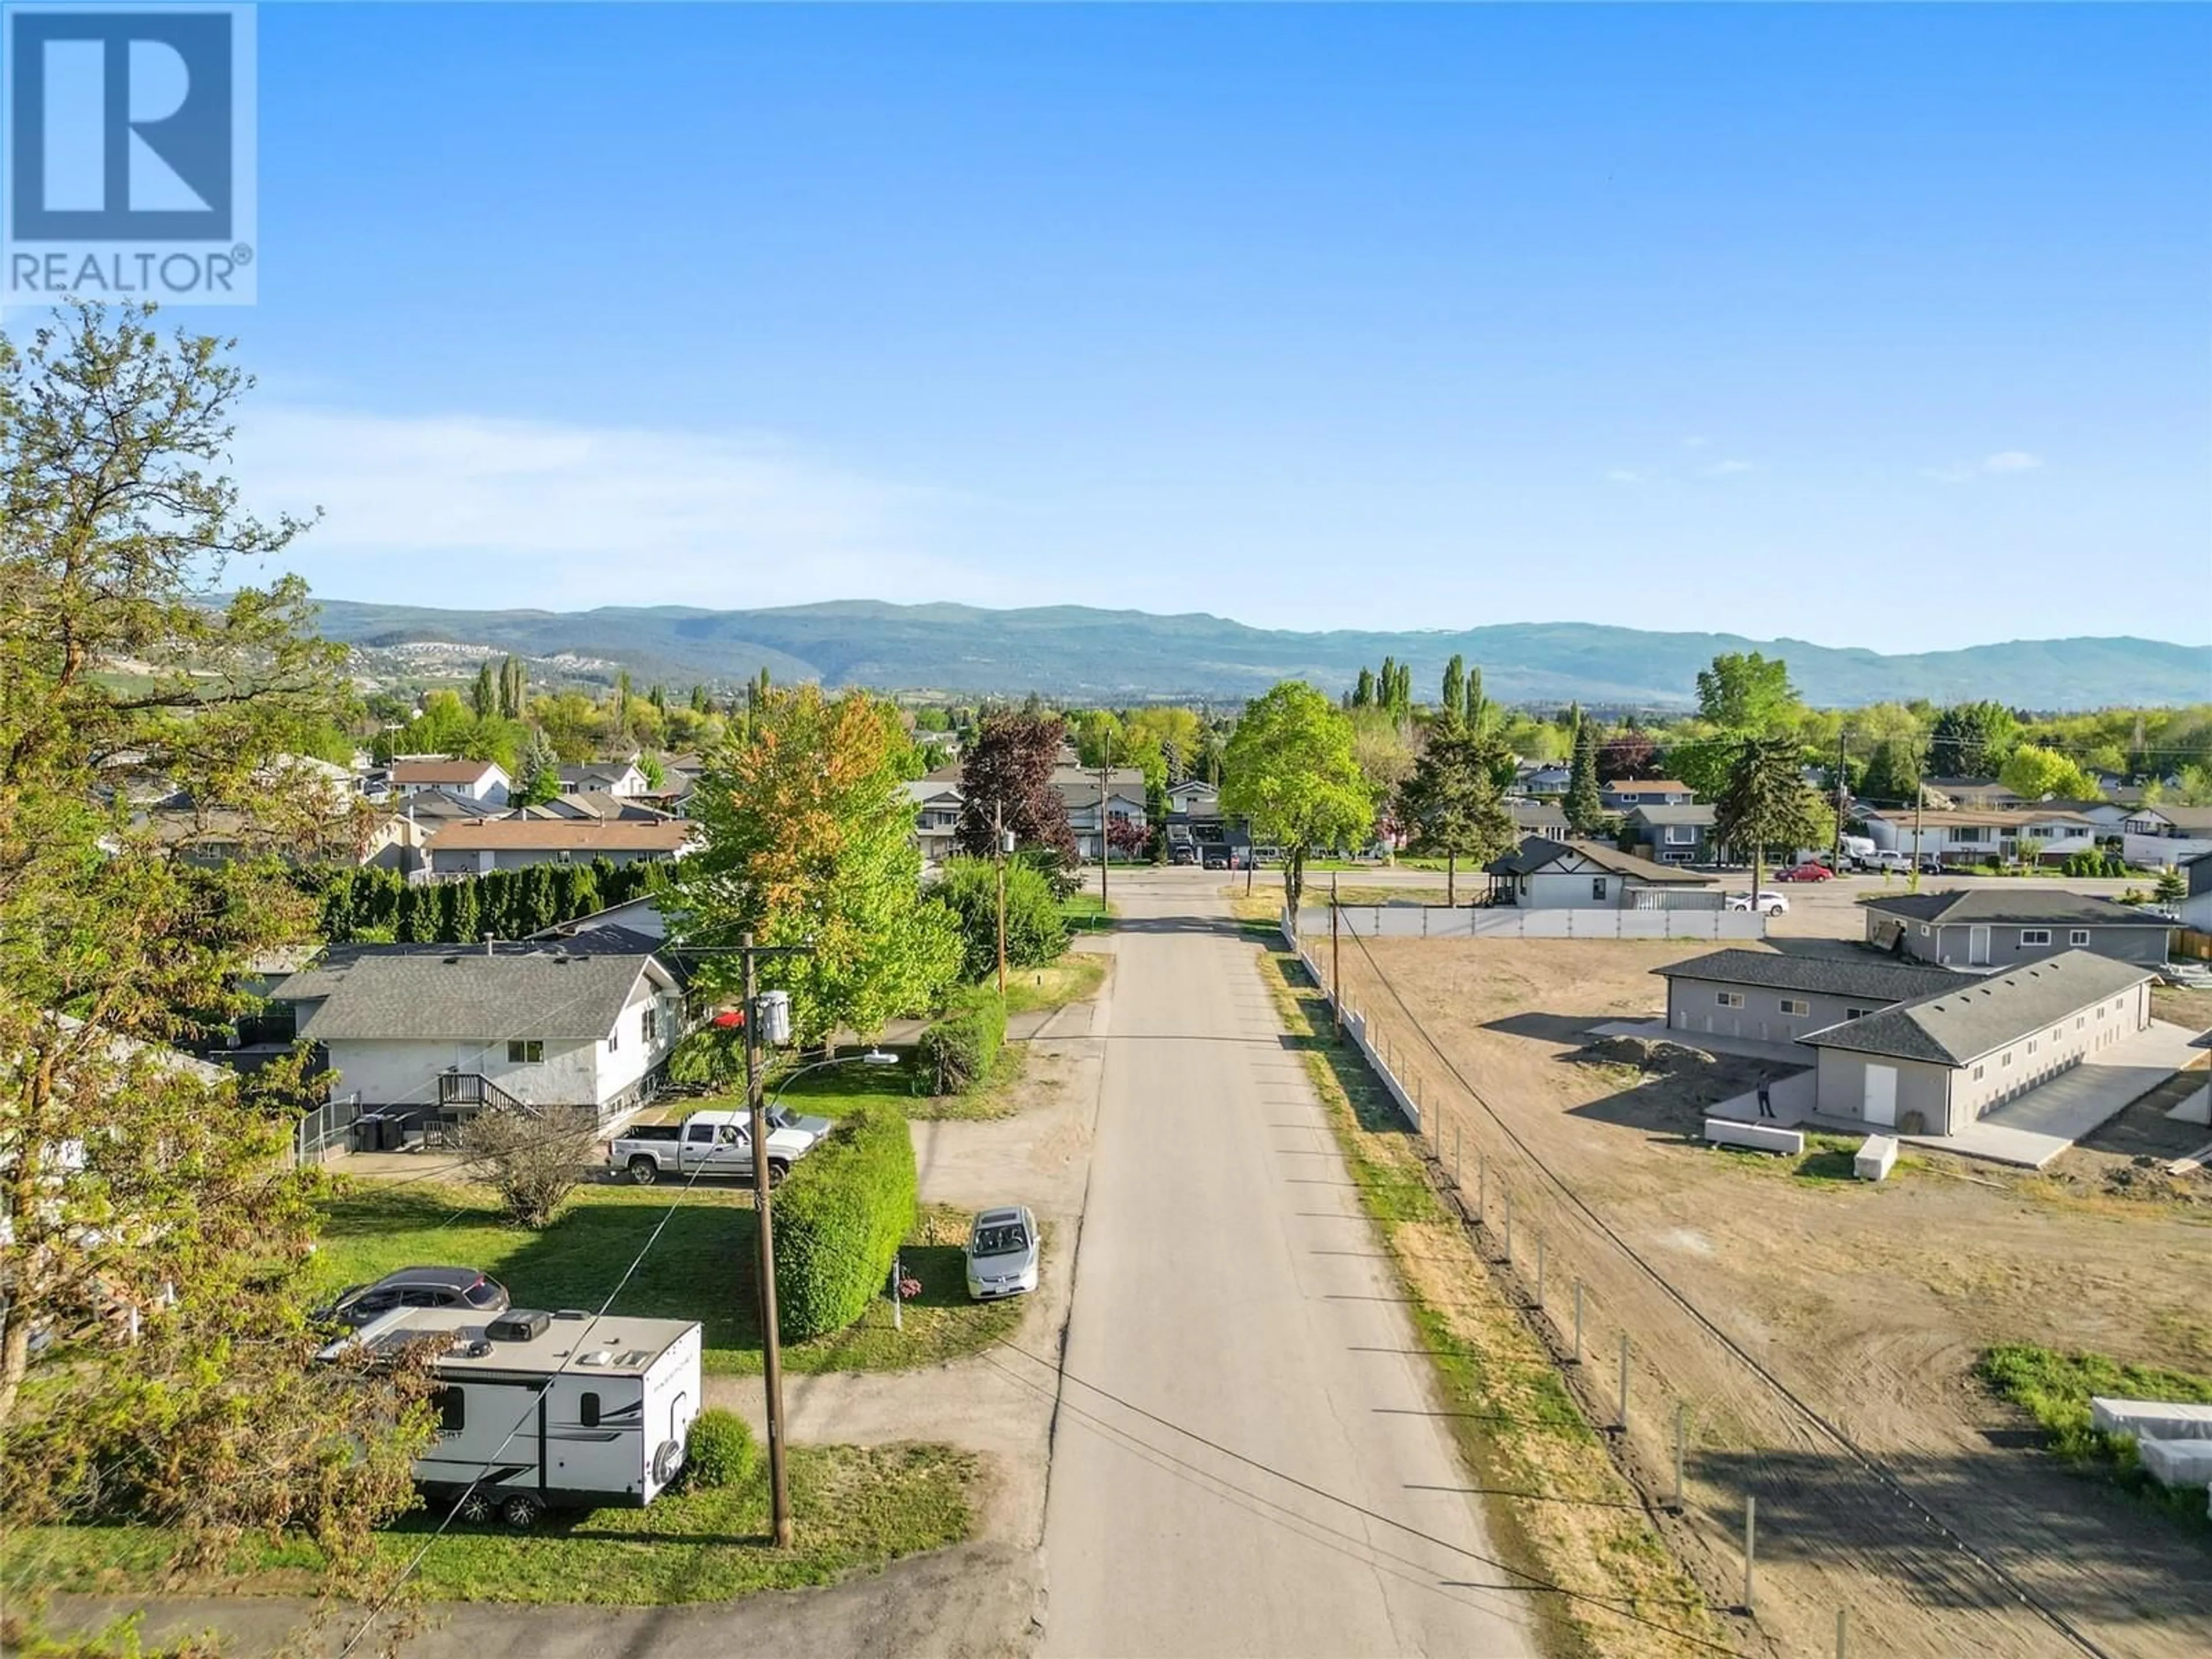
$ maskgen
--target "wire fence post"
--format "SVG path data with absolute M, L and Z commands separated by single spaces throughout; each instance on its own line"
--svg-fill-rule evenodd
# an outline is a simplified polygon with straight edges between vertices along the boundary
M 1619 1397 L 1620 1407 L 1619 1427 L 1624 1437 L 1627 1433 L 1629 1424 L 1630 1374 L 1630 1338 L 1625 1330 L 1620 1338 L 1619 1364 Z
M 1756 1535 L 1756 1499 L 1754 1495 L 1747 1495 L 1744 1525 L 1744 1609 L 1747 1615 L 1754 1612 L 1754 1572 Z
M 1582 1364 L 1583 1358 L 1583 1338 L 1584 1285 L 1578 1277 L 1574 1282 L 1573 1293 L 1573 1343 L 1572 1363 L 1578 1367 Z
M 1840 1607 L 1837 1611 L 1836 1626 L 1835 1650 L 1836 1659 L 1847 1659 L 1848 1640 L 1848 1609 Z
M 1461 1125 L 1454 1124 L 1454 1135 L 1453 1183 L 1455 1191 L 1463 1193 Z
M 1510 1267 L 1512 1259 L 1512 1235 L 1513 1200 L 1510 1188 L 1504 1194 L 1504 1223 L 1503 1236 L 1504 1261 Z
M 1478 1152 L 1478 1187 L 1477 1220 L 1479 1224 L 1486 1225 L 1486 1154 Z
M 1686 1461 L 1687 1403 L 1678 1401 L 1674 1427 L 1674 1508 L 1678 1514 L 1686 1510 Z
M 1545 1285 L 1547 1265 L 1545 1239 L 1540 1230 L 1535 1236 L 1536 1265 L 1535 1291 L 1535 1308 L 1540 1314 L 1543 1311 L 1545 1302 Z

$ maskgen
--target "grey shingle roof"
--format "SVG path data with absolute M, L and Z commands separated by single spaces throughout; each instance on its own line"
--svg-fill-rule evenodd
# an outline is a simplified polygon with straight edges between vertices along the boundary
M 1627 813 L 1627 818 L 1655 826 L 1681 825 L 1712 826 L 1716 821 L 1716 808 L 1711 804 L 1692 804 L 1675 805 L 1650 804 L 1635 807 Z
M 1534 874 L 1568 854 L 1576 854 L 1607 872 L 1656 885 L 1705 886 L 1712 884 L 1713 878 L 1626 854 L 1604 844 L 1578 840 L 1560 841 L 1534 835 L 1525 837 L 1519 848 L 1485 866 L 1489 872 L 1503 874 Z
M 1862 901 L 1869 908 L 1918 921 L 1948 924 L 2019 923 L 2032 926 L 2084 926 L 2171 927 L 2169 922 L 2097 896 L 2040 888 L 2039 884 L 2023 879 L 2015 885 L 1950 890 L 1928 893 L 1871 896 Z
M 2075 949 L 2005 973 L 1982 978 L 1959 975 L 1957 988 L 1896 1006 L 1798 1039 L 1812 1046 L 1959 1066 L 2021 1040 L 2106 997 L 2113 996 L 2154 976 L 2150 971 L 2085 950 Z
M 1941 968 L 1898 963 L 1867 957 L 1802 956 L 1743 949 L 1729 949 L 1653 969 L 1661 977 L 1753 985 L 1780 990 L 1839 995 L 1893 1004 L 1935 994 L 1967 982 L 1966 977 Z
M 585 932 L 555 944 L 506 945 L 494 955 L 453 945 L 334 947 L 322 963 L 289 977 L 270 993 L 272 1001 L 320 1002 L 301 1033 L 313 1041 L 389 1038 L 465 1042 L 514 1036 L 561 1040 L 605 1037 L 641 975 L 651 969 L 667 978 L 643 937 L 617 927 Z

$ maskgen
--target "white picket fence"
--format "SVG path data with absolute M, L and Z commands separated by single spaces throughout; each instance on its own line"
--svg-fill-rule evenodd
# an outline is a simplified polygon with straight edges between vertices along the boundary
M 1735 940 L 1764 939 L 1768 918 L 1759 913 L 1717 909 L 1655 909 L 1382 905 L 1340 907 L 1339 926 L 1361 938 L 1516 938 L 1525 939 Z M 1328 933 L 1330 924 L 1327 906 L 1301 906 L 1298 930 L 1307 937 Z

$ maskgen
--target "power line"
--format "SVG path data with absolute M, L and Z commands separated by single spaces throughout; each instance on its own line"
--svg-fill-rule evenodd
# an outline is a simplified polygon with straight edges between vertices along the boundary
M 2063 1613 L 2046 1603 L 1998 1563 L 1978 1551 L 1875 1456 L 1757 1359 L 1660 1273 L 1558 1173 L 1546 1164 L 1427 1033 L 1374 958 L 1356 929 L 1352 935 L 1377 980 L 1432 1054 L 1527 1160 L 1623 1256 L 1780 1398 L 1836 1443 L 1891 1493 L 2081 1651 L 2105 1659 L 2109 1656 Z

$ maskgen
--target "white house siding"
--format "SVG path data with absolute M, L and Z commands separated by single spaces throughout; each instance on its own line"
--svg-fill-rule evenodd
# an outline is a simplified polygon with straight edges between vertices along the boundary
M 340 1074 L 333 1088 L 339 1097 L 358 1093 L 364 1107 L 432 1105 L 438 1100 L 438 1075 L 450 1070 L 482 1074 L 500 1088 L 530 1105 L 595 1104 L 596 1045 L 588 1042 L 545 1042 L 541 1063 L 509 1063 L 506 1034 L 491 1042 L 386 1039 L 339 1039 L 325 1044 L 331 1067 Z
M 2054 865 L 2078 853 L 2097 850 L 2097 832 L 2094 825 L 2027 823 L 2021 825 L 1926 825 L 1915 836 L 1909 816 L 1894 819 L 1871 814 L 1865 819 L 1868 836 L 1881 851 L 1902 851 L 1914 857 L 1929 856 L 1954 862 L 1976 862 L 2011 857 L 2022 835 L 2041 842 L 2039 862 Z
M 2175 867 L 2197 856 L 2212 853 L 2212 840 L 2129 832 L 2122 836 L 2122 855 L 2128 863 L 2148 868 Z
M 597 1091 L 591 1098 L 602 1109 L 627 1101 L 653 1069 L 665 1060 L 681 1030 L 682 1011 L 680 996 L 657 993 L 648 980 L 641 976 L 617 1020 L 610 1042 L 605 1040 L 591 1046 L 595 1058 Z M 657 1036 L 649 1042 L 644 1035 L 644 1016 L 649 1008 L 657 1017 Z
M 1525 908 L 1579 908 L 1719 909 L 1723 902 L 1719 889 L 1694 885 L 1650 885 L 1629 877 L 1594 868 L 1580 872 L 1542 871 L 1519 878 L 1516 903 Z

